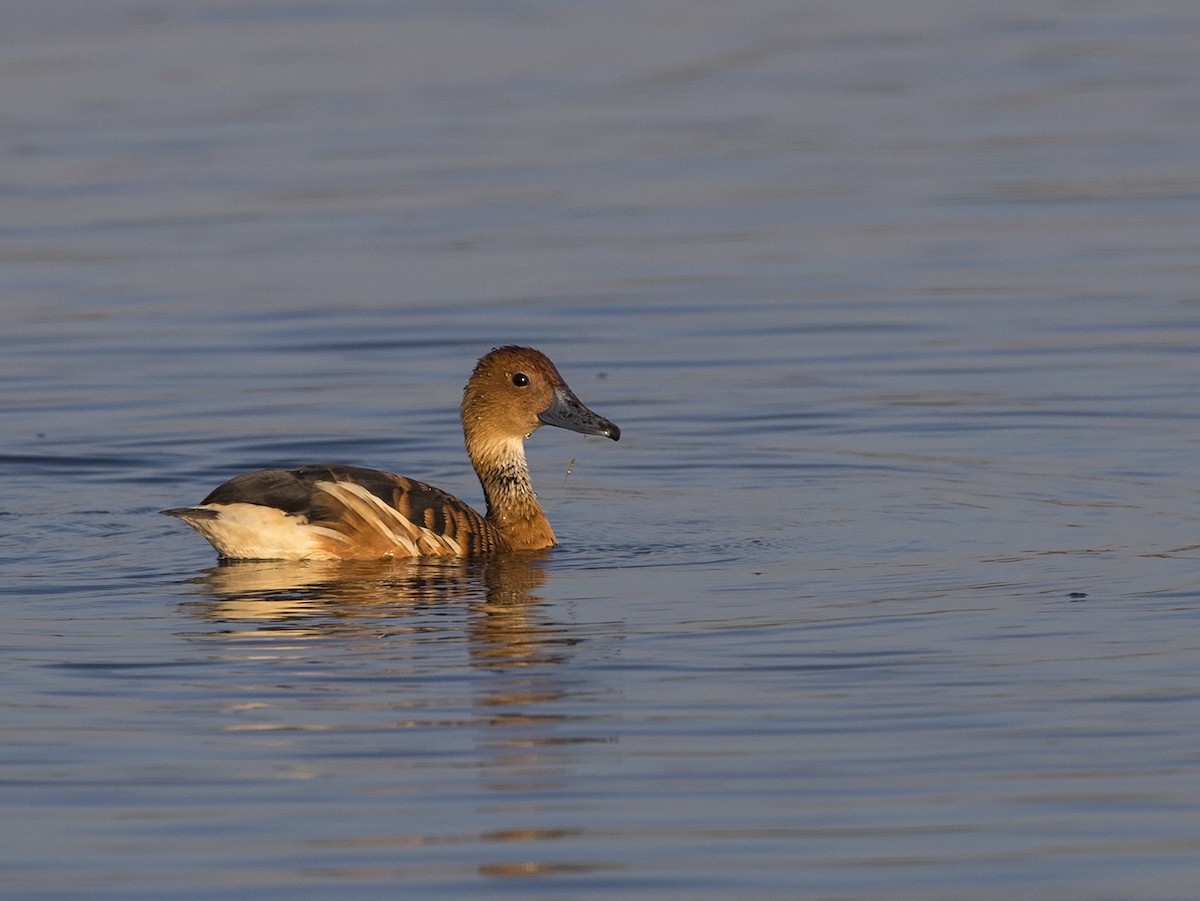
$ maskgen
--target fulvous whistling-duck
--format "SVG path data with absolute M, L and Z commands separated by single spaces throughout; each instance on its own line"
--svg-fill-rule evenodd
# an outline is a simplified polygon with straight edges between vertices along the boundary
M 386 472 L 336 464 L 312 465 L 297 469 L 266 469 L 239 475 L 216 488 L 199 505 L 162 511 L 193 526 L 226 559 L 293 560 L 365 560 L 389 557 L 468 556 L 512 550 L 531 550 L 555 546 L 556 538 L 534 492 L 524 452 L 524 439 L 543 424 L 619 440 L 619 427 L 583 406 L 545 355 L 529 347 L 505 346 L 495 349 L 480 359 L 464 389 L 461 416 L 467 452 L 483 487 L 487 508 L 485 517 L 459 499 L 427 484 Z

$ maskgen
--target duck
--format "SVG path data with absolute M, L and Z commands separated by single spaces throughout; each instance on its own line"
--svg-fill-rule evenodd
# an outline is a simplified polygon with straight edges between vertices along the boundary
M 508 345 L 495 348 L 479 359 L 464 389 L 460 411 L 466 451 L 483 489 L 487 512 L 483 514 L 453 495 L 422 482 L 388 472 L 344 464 L 314 464 L 292 469 L 262 469 L 238 475 L 217 487 L 197 505 L 161 511 L 190 525 L 214 547 L 222 561 L 255 560 L 377 560 L 387 558 L 468 557 L 508 552 L 536 551 L 556 546 L 557 538 L 534 491 L 523 444 L 543 424 L 618 441 L 622 435 L 618 426 L 584 406 L 546 355 L 531 347 Z

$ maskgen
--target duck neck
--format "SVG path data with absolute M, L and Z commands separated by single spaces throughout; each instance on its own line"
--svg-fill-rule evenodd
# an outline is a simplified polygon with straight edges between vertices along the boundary
M 482 486 L 487 506 L 486 519 L 501 532 L 513 549 L 533 549 L 550 547 L 556 544 L 555 536 L 534 492 L 525 456 L 523 440 L 519 438 L 473 444 L 468 436 L 467 449 Z

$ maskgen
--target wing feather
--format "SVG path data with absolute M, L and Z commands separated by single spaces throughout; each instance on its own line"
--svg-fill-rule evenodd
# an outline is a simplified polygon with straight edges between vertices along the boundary
M 255 505 L 275 509 L 297 525 L 323 557 L 365 559 L 392 556 L 466 556 L 507 548 L 505 540 L 485 518 L 458 498 L 425 483 L 382 471 L 332 464 L 320 464 L 292 470 L 261 470 L 237 476 L 215 489 L 196 510 L 233 509 L 233 505 Z M 219 523 L 211 523 L 208 532 L 219 532 Z

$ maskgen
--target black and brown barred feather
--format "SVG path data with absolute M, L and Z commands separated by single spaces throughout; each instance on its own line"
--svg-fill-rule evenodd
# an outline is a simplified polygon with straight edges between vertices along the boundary
M 371 558 L 387 556 L 470 556 L 508 549 L 507 541 L 486 519 L 455 496 L 422 482 L 386 472 L 337 464 L 318 464 L 290 470 L 276 469 L 257 471 L 238 476 L 214 490 L 201 505 L 244 503 L 276 508 L 319 528 L 321 542 L 331 556 Z

